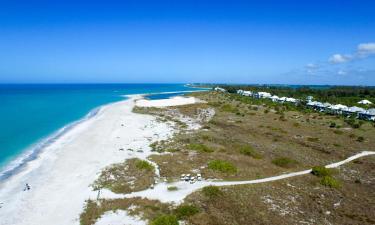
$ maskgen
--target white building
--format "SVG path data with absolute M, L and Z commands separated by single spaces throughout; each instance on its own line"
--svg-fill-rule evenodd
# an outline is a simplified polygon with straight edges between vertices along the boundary
M 358 117 L 361 119 L 370 120 L 375 121 L 375 108 L 371 108 L 371 109 L 361 112 L 358 113 Z
M 214 88 L 215 91 L 225 92 L 227 91 L 223 88 L 217 87 Z
M 273 96 L 271 96 L 270 99 L 274 102 L 278 102 L 279 101 L 279 97 L 275 95 Z
M 367 105 L 374 104 L 370 101 L 365 99 L 360 101 L 359 100 L 358 104 L 362 104 Z

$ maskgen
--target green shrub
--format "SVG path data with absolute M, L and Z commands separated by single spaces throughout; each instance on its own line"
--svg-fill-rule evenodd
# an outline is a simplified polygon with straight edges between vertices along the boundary
M 359 142 L 363 142 L 364 141 L 364 137 L 360 136 L 359 136 L 356 141 Z
M 325 186 L 333 188 L 339 188 L 341 185 L 339 181 L 330 176 L 325 176 L 321 179 L 320 183 Z
M 144 160 L 137 160 L 136 165 L 137 168 L 140 169 L 152 171 L 154 170 L 154 166 L 150 163 Z
M 246 146 L 242 146 L 240 149 L 240 153 L 245 155 L 250 156 L 253 158 L 257 159 L 261 159 L 262 157 L 262 155 L 257 152 L 252 148 L 253 147 L 248 145 Z
M 327 168 L 323 166 L 315 166 L 314 168 L 313 166 L 311 173 L 316 176 L 320 177 L 329 176 L 332 174 L 332 169 Z
M 239 111 L 237 110 L 239 109 L 235 108 L 229 104 L 226 104 L 222 106 L 221 109 L 222 111 L 226 112 L 230 112 L 235 113 Z
M 186 219 L 186 218 L 194 215 L 200 212 L 199 208 L 193 205 L 181 205 L 176 208 L 175 213 L 178 219 Z
M 208 163 L 208 168 L 214 170 L 214 171 L 218 171 L 224 173 L 235 173 L 237 172 L 237 168 L 232 164 L 229 162 L 221 160 L 213 160 Z
M 223 194 L 222 193 L 220 189 L 216 186 L 207 186 L 202 189 L 202 191 L 203 195 L 210 198 L 214 198 L 219 196 Z
M 167 189 L 169 191 L 176 191 L 179 189 L 175 186 L 168 186 Z
M 331 128 L 335 128 L 336 127 L 336 123 L 335 122 L 331 122 L 329 126 Z
M 187 148 L 192 150 L 196 150 L 196 151 L 209 153 L 214 151 L 214 150 L 203 144 L 197 143 L 192 143 L 188 145 Z
M 153 220 L 152 221 L 150 224 L 153 225 L 179 225 L 179 223 L 177 217 L 173 215 L 162 215 Z
M 299 163 L 296 160 L 285 157 L 279 157 L 281 158 L 277 158 L 273 160 L 272 159 L 272 163 L 280 167 L 286 168 L 290 168 L 293 167 Z

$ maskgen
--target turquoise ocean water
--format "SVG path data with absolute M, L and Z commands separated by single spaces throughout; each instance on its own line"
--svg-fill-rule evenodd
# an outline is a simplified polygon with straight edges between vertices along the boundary
M 6 84 L 0 84 L 0 181 L 10 176 L 26 162 L 33 159 L 37 156 L 38 151 L 55 140 L 60 135 L 67 130 L 71 129 L 74 125 L 85 118 L 92 116 L 100 106 L 106 104 L 124 99 L 123 95 L 130 94 L 172 92 L 176 92 L 196 90 L 181 84 L 30 84 L 24 85 Z M 152 99 L 171 97 L 176 94 L 151 95 Z

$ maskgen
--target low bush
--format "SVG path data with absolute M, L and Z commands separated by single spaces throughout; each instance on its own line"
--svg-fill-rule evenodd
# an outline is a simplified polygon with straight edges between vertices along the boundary
M 330 127 L 331 128 L 335 128 L 336 127 L 336 123 L 334 122 L 330 122 L 329 128 Z
M 179 189 L 175 186 L 169 186 L 167 187 L 168 191 L 176 191 Z
M 194 215 L 200 212 L 199 208 L 193 205 L 180 205 L 175 209 L 175 213 L 178 219 L 186 219 L 186 218 Z
M 235 173 L 237 172 L 237 168 L 232 164 L 229 162 L 221 160 L 213 160 L 208 163 L 208 168 L 212 170 L 224 173 Z
M 261 159 L 262 157 L 262 155 L 257 152 L 257 151 L 252 148 L 253 147 L 248 145 L 246 146 L 242 146 L 239 151 L 240 151 L 240 153 L 251 157 L 257 159 Z
M 207 186 L 202 189 L 202 191 L 203 195 L 210 198 L 214 198 L 219 196 L 223 194 L 222 193 L 220 189 L 216 186 Z
M 364 137 L 360 136 L 359 136 L 356 141 L 359 142 L 363 142 L 364 141 Z
M 153 220 L 152 221 L 150 224 L 151 225 L 179 225 L 179 223 L 177 217 L 173 215 L 162 215 Z
M 272 163 L 280 167 L 286 168 L 290 168 L 293 167 L 299 163 L 296 160 L 285 157 L 279 157 L 281 158 L 277 158 L 273 160 L 272 159 Z
M 339 181 L 330 176 L 325 176 L 321 179 L 320 183 L 325 186 L 332 188 L 339 188 L 341 185 Z
M 152 171 L 154 170 L 154 166 L 150 163 L 148 161 L 142 160 L 137 160 L 136 165 L 137 168 L 139 169 Z
M 311 173 L 316 176 L 320 177 L 329 176 L 332 174 L 332 169 L 327 168 L 323 166 L 315 166 L 314 168 L 313 166 Z

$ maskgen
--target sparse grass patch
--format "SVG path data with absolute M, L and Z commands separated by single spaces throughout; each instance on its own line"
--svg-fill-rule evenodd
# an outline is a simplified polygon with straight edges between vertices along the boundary
M 308 137 L 307 140 L 311 142 L 315 142 L 319 141 L 319 138 L 313 137 Z
M 158 217 L 151 222 L 150 225 L 179 225 L 179 223 L 177 217 L 174 215 L 162 215 Z
M 133 191 L 138 191 L 143 190 L 149 187 L 154 181 L 154 166 L 146 161 L 133 158 L 121 163 L 114 164 L 105 168 L 100 174 L 98 179 L 94 182 L 92 186 L 94 190 L 99 190 L 103 188 L 109 189 L 115 193 L 129 193 Z
M 344 133 L 342 130 L 334 130 L 333 132 L 336 134 L 340 135 Z
M 210 198 L 215 198 L 221 195 L 222 195 L 222 193 L 219 187 L 215 186 L 207 186 L 202 189 L 202 191 L 203 195 Z
M 286 168 L 290 168 L 293 167 L 299 163 L 296 160 L 285 157 L 279 157 L 281 158 L 277 158 L 273 160 L 272 159 L 272 163 L 280 167 Z
M 232 173 L 237 173 L 237 169 L 232 163 L 222 160 L 213 160 L 208 163 L 208 168 L 212 170 L 224 173 L 229 173 L 234 174 Z
M 214 152 L 214 150 L 203 144 L 197 143 L 190 143 L 192 144 L 188 144 L 187 147 L 188 149 L 207 153 Z
M 250 156 L 256 159 L 261 159 L 262 157 L 262 155 L 258 153 L 254 148 L 253 150 L 253 147 L 249 145 L 244 146 L 240 147 L 239 152 L 240 150 L 240 153 L 245 155 Z

